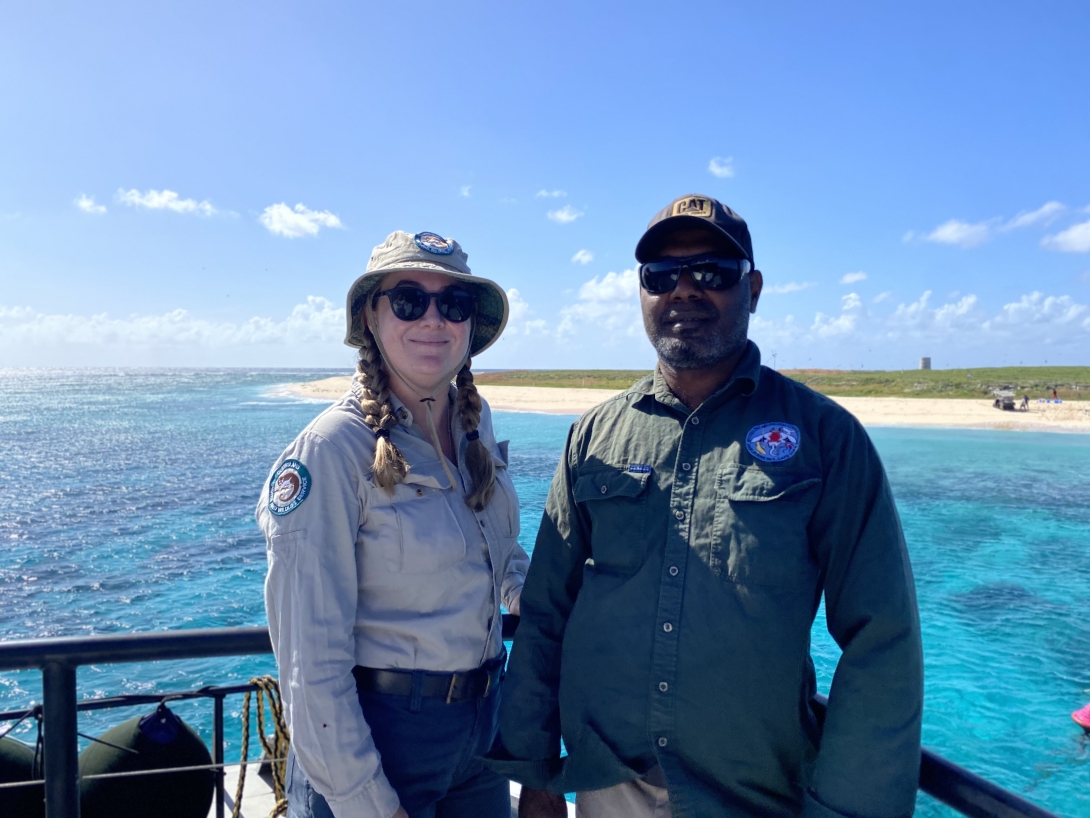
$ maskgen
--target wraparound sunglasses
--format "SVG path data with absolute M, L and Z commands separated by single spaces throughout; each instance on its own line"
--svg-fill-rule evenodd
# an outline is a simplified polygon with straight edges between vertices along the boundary
M 640 284 L 650 294 L 664 294 L 674 290 L 683 272 L 688 271 L 694 283 L 701 289 L 719 291 L 729 289 L 737 284 L 743 276 L 751 271 L 753 265 L 746 259 L 701 255 L 691 257 L 666 259 L 642 264 L 639 269 Z
M 399 285 L 387 290 L 376 293 L 371 304 L 376 305 L 378 298 L 385 296 L 389 297 L 392 312 L 398 319 L 408 322 L 419 320 L 427 311 L 432 299 L 436 300 L 438 312 L 445 320 L 455 323 L 464 322 L 474 315 L 477 300 L 474 294 L 456 285 L 447 287 L 435 293 L 431 293 L 417 286 Z

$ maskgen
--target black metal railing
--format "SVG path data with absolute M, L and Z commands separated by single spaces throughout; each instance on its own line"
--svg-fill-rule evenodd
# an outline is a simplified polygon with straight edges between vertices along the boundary
M 252 686 L 213 687 L 177 694 L 163 694 L 76 702 L 76 670 L 80 665 L 124 663 L 272 653 L 268 629 L 246 628 L 193 630 L 0 642 L 0 671 L 40 669 L 43 677 L 42 721 L 46 818 L 79 818 L 79 804 L 77 712 L 140 703 L 134 699 L 145 698 L 149 704 L 172 698 L 212 698 L 215 706 L 213 752 L 218 810 L 223 810 L 223 697 L 244 692 Z M 969 818 L 1057 818 L 1054 814 L 924 748 L 920 771 L 920 790 Z M 503 638 L 510 641 L 518 625 L 518 617 L 504 615 Z M 823 716 L 826 699 L 818 695 L 814 708 Z M 0 721 L 18 718 L 24 711 L 0 714 Z

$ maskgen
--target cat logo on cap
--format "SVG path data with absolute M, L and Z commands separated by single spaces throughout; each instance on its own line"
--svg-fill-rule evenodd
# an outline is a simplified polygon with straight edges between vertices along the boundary
M 448 255 L 454 252 L 454 242 L 431 232 L 422 232 L 414 235 L 414 240 L 418 247 L 430 253 L 441 255 Z
M 702 197 L 686 197 L 675 202 L 672 211 L 672 216 L 679 216 L 683 215 L 710 218 L 712 217 L 712 204 L 710 199 Z

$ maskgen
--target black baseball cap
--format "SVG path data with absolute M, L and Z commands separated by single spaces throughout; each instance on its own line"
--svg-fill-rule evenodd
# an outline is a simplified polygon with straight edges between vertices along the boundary
M 713 198 L 697 194 L 690 194 L 676 199 L 656 214 L 649 223 L 635 250 L 636 260 L 642 264 L 654 258 L 665 237 L 677 229 L 689 227 L 704 227 L 726 238 L 739 253 L 753 264 L 753 253 L 751 239 L 747 224 L 737 213 Z

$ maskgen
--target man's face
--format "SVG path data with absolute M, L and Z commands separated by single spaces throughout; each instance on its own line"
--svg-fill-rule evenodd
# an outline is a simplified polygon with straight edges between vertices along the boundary
M 682 273 L 674 291 L 658 295 L 649 293 L 641 287 L 640 296 L 645 329 L 660 359 L 672 368 L 679 370 L 710 368 L 721 363 L 744 348 L 747 339 L 749 315 L 755 311 L 763 283 L 761 273 L 754 269 L 733 287 L 722 291 L 703 290 L 696 286 L 688 272 Z M 708 254 L 737 257 L 737 250 L 727 246 L 725 240 L 706 230 L 687 229 L 675 231 L 666 240 L 654 259 L 680 258 Z

